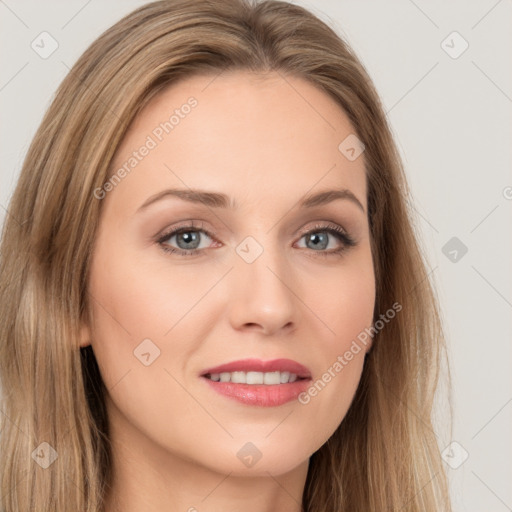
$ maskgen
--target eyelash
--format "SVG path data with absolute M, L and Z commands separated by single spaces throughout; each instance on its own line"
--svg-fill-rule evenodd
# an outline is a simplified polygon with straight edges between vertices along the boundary
M 341 256 L 347 250 L 357 244 L 355 240 L 342 228 L 334 224 L 318 224 L 312 229 L 302 233 L 300 238 L 309 235 L 320 232 L 324 232 L 333 235 L 342 242 L 341 247 L 337 249 L 328 251 L 324 250 L 320 251 L 310 250 L 317 256 L 323 257 L 336 256 Z M 211 239 L 215 239 L 215 235 L 204 229 L 203 225 L 195 225 L 192 221 L 191 224 L 174 228 L 166 232 L 156 240 L 165 253 L 177 254 L 181 256 L 187 256 L 198 255 L 206 249 L 201 249 L 187 250 L 170 247 L 164 243 L 166 241 L 174 235 L 190 232 L 201 232 L 205 234 Z

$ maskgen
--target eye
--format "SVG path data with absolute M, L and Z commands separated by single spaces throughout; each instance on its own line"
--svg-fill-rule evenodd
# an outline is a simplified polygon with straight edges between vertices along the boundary
M 350 248 L 356 245 L 356 241 L 342 228 L 335 224 L 330 224 L 324 225 L 320 224 L 302 234 L 301 238 L 306 238 L 306 243 L 308 248 L 314 247 L 312 252 L 319 253 L 315 255 L 323 256 L 340 255 Z M 329 251 L 324 251 L 329 245 L 329 237 L 333 237 L 342 243 L 340 246 Z
M 169 253 L 174 253 L 186 256 L 200 253 L 204 248 L 200 248 L 201 237 L 202 238 L 206 237 L 212 239 L 210 233 L 203 228 L 202 225 L 197 226 L 192 223 L 191 224 L 174 228 L 162 235 L 157 241 L 163 250 Z M 175 237 L 175 242 L 178 248 L 170 246 L 168 242 Z
M 313 228 L 301 234 L 301 239 L 306 238 L 307 248 L 312 250 L 315 256 L 331 256 L 340 255 L 350 248 L 356 245 L 356 241 L 342 228 L 335 224 L 318 224 Z M 206 238 L 211 240 L 215 237 L 203 228 L 203 224 L 195 225 L 193 222 L 189 224 L 173 228 L 158 238 L 157 242 L 165 252 L 184 256 L 201 255 L 209 245 L 200 247 L 202 239 Z M 335 238 L 340 245 L 336 248 L 329 251 L 324 250 L 329 247 L 330 238 Z M 172 243 L 179 247 L 172 247 Z M 172 238 L 176 241 L 171 242 Z

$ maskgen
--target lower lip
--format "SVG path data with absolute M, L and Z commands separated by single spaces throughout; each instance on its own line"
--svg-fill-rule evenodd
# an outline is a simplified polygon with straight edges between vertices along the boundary
M 310 384 L 310 379 L 298 380 L 292 383 L 269 385 L 262 385 L 240 384 L 229 382 L 221 382 L 202 377 L 210 385 L 212 389 L 221 394 L 242 403 L 248 405 L 268 407 L 279 406 L 296 399 L 300 393 L 306 390 Z

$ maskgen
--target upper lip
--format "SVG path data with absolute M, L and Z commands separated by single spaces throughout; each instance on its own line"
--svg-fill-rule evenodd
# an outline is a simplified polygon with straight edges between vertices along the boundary
M 250 371 L 263 372 L 271 372 L 278 371 L 282 372 L 287 371 L 296 375 L 300 378 L 311 378 L 311 374 L 308 368 L 297 362 L 289 359 L 277 359 L 265 361 L 258 359 L 244 359 L 231 362 L 207 369 L 200 374 L 203 376 L 209 374 L 227 372 L 242 371 L 246 372 Z

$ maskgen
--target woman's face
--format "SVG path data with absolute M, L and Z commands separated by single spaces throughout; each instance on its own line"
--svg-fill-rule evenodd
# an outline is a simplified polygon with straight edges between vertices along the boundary
M 90 199 L 102 201 L 102 215 L 94 249 L 89 288 L 93 318 L 92 326 L 84 326 L 81 345 L 92 344 L 107 391 L 107 404 L 112 433 L 142 456 L 158 457 L 160 462 L 178 458 L 222 473 L 278 475 L 300 466 L 327 440 L 343 420 L 356 390 L 368 345 L 353 342 L 372 322 L 375 288 L 367 212 L 364 159 L 347 116 L 330 97 L 303 80 L 272 73 L 263 78 L 248 72 L 225 72 L 218 76 L 196 76 L 171 86 L 152 99 L 136 119 L 116 153 L 112 179 Z M 327 191 L 339 191 L 307 202 L 312 196 Z M 191 196 L 192 189 L 206 194 Z M 183 192 L 163 194 L 173 189 Z

